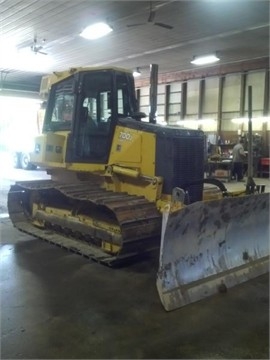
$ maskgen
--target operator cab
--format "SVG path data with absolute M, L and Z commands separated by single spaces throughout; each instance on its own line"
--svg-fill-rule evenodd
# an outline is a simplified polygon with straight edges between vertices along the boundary
M 105 70 L 91 70 L 78 72 L 58 83 L 53 86 L 50 93 L 46 115 L 44 124 L 43 133 L 52 132 L 69 132 L 67 144 L 66 158 L 66 162 L 79 162 L 106 163 L 108 159 L 112 140 L 115 127 L 119 118 L 136 118 L 136 103 L 133 76 L 127 72 L 123 72 L 116 70 L 109 69 Z

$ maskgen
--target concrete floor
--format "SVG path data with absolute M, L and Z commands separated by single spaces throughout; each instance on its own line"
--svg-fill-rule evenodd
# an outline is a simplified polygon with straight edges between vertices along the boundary
M 0 269 L 1 308 L 1 359 L 23 358 L 28 359 L 77 359 L 118 358 L 217 359 L 269 359 L 269 276 L 265 275 L 229 290 L 226 294 L 220 294 L 178 310 L 166 314 L 161 305 L 155 285 L 155 280 L 158 263 L 158 254 L 154 253 L 141 261 L 119 269 L 111 269 L 19 232 L 13 228 L 8 218 L 4 216 L 0 221 L 1 230 Z M 4 200 L 10 181 L 26 175 L 18 170 L 1 180 L 0 199 L 0 211 L 3 215 L 6 211 Z M 39 172 L 26 172 L 28 177 L 39 177 Z M 236 185 L 228 184 L 228 187 L 244 186 L 240 182 Z M 264 182 L 269 186 L 269 179 L 260 179 Z

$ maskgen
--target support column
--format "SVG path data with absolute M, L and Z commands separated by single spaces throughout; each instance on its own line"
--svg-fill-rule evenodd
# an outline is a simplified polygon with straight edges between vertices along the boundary
M 181 85 L 181 115 L 181 120 L 184 120 L 186 115 L 187 99 L 187 82 L 183 82 Z
M 240 118 L 243 118 L 245 115 L 245 106 L 246 88 L 246 82 L 247 74 L 246 72 L 241 75 L 241 80 L 240 97 L 240 107 L 239 112 Z M 244 123 L 242 123 L 241 128 L 241 133 L 243 132 L 244 128 Z
M 198 114 L 198 119 L 202 119 L 203 114 L 203 110 L 205 97 L 205 79 L 201 79 L 200 81 L 199 88 L 199 97 Z
M 218 97 L 218 101 L 217 118 L 217 139 L 221 136 L 222 122 L 222 111 L 223 97 L 225 78 L 225 76 L 221 76 L 219 79 L 219 84 Z
M 270 77 L 269 69 L 267 69 L 265 73 L 264 93 L 264 99 L 263 112 L 263 116 L 268 116 L 270 115 L 269 102 L 270 91 L 269 90 L 270 82 L 269 75 Z M 263 149 L 263 154 L 261 155 L 268 157 L 269 155 L 269 139 L 267 135 L 267 122 L 264 122 L 262 128 Z
M 170 115 L 169 111 L 170 105 L 170 90 L 171 86 L 170 85 L 166 85 L 165 92 L 165 120 L 168 124 L 169 120 L 169 115 Z

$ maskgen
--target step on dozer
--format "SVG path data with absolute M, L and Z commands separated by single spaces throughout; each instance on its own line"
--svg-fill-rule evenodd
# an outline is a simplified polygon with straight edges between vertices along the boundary
M 161 301 L 166 311 L 170 311 L 200 300 L 219 292 L 225 292 L 231 287 L 268 272 L 269 268 L 269 193 L 227 198 L 205 202 L 198 202 L 194 203 L 174 212 L 167 208 L 163 215 L 162 233 L 159 270 L 157 276 L 157 287 Z

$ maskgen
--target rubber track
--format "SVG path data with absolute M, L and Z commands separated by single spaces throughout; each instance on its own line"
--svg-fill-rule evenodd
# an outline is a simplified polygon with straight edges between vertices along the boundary
M 37 181 L 28 181 L 18 182 L 11 187 L 8 196 L 8 207 L 10 218 L 14 226 L 21 231 L 30 234 L 73 252 L 75 252 L 83 256 L 111 266 L 116 265 L 126 259 L 159 247 L 159 242 L 161 227 L 161 215 L 157 210 L 155 204 L 151 203 L 142 196 L 137 196 L 109 191 L 100 188 L 98 184 L 94 184 L 89 182 L 83 182 L 71 184 L 60 183 L 49 180 L 41 180 Z M 120 227 L 121 249 L 117 256 L 109 254 L 98 247 L 88 242 L 69 237 L 63 233 L 56 232 L 46 229 L 41 229 L 32 225 L 32 220 L 30 215 L 27 211 L 28 199 L 29 192 L 36 192 L 42 194 L 43 199 L 52 194 L 62 194 L 65 198 L 74 200 L 85 208 L 87 205 L 101 209 L 106 208 L 116 219 Z M 93 230 L 89 229 L 89 233 L 93 234 Z M 72 231 L 72 224 L 70 228 Z

